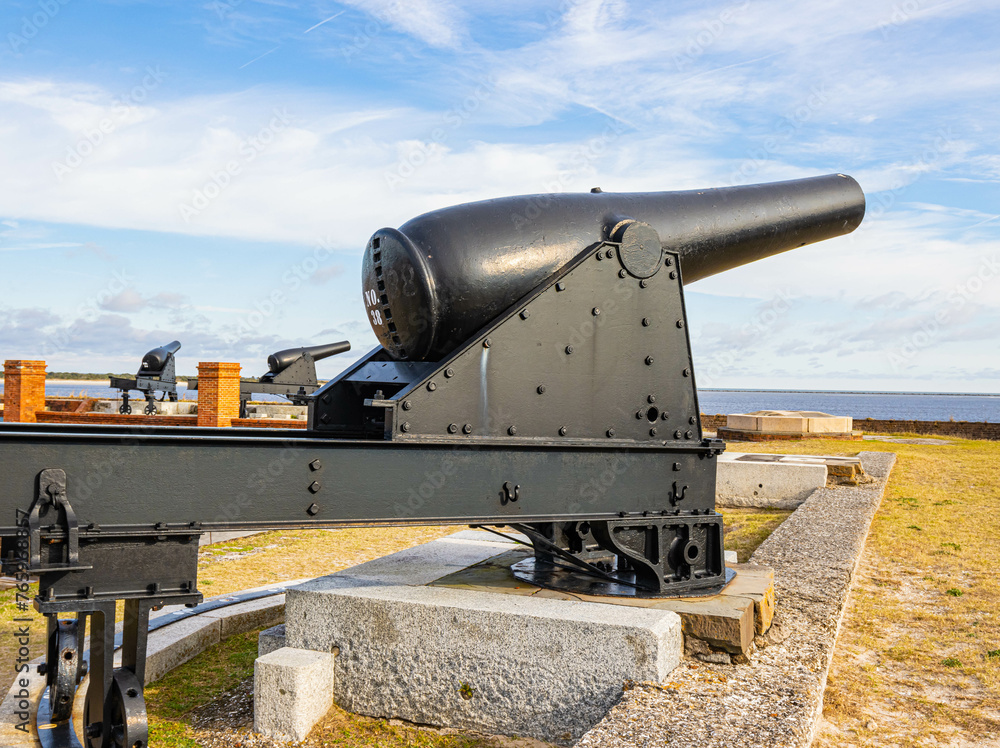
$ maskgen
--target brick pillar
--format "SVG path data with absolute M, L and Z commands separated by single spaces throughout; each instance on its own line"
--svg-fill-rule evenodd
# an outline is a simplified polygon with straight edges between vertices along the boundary
M 6 360 L 4 366 L 4 410 L 3 414 L 5 422 L 14 422 L 35 423 L 35 412 L 45 410 L 45 387 L 46 361 L 16 360 Z
M 239 416 L 240 373 L 241 367 L 239 363 L 201 362 L 198 366 L 198 403 L 197 426 L 230 427 L 232 419 Z

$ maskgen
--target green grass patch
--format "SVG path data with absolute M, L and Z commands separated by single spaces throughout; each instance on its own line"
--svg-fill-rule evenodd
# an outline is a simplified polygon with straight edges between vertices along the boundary
M 791 514 L 791 510 L 747 508 L 727 508 L 719 511 L 723 514 L 725 532 L 724 545 L 727 550 L 735 550 L 741 563 L 746 562 L 759 545 Z

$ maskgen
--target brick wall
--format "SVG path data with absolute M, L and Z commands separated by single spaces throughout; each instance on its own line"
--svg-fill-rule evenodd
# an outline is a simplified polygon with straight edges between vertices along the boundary
M 32 423 L 36 422 L 36 413 L 45 409 L 45 373 L 46 365 L 44 361 L 21 360 L 6 360 L 4 366 L 4 421 L 9 422 L 17 422 Z
M 701 414 L 700 419 L 701 419 L 702 429 L 710 431 L 715 431 L 726 426 L 727 420 L 727 415 L 723 414 L 707 415 L 709 414 Z
M 872 433 L 912 433 L 986 440 L 1000 440 L 1000 423 L 982 422 L 948 421 L 886 420 L 867 419 L 854 418 L 854 429 Z
M 148 416 L 140 414 L 128 415 L 123 415 L 115 413 L 90 413 L 56 412 L 46 411 L 37 414 L 37 422 L 42 423 L 66 424 L 109 425 L 155 426 L 181 426 L 190 427 L 197 426 L 197 416 L 192 415 L 178 416 L 161 415 L 155 416 Z
M 211 362 L 200 362 L 198 366 L 198 405 L 197 426 L 230 427 L 233 419 L 238 418 L 239 414 L 240 375 L 241 366 L 237 363 Z
M 306 420 L 277 419 L 267 418 L 248 418 L 244 419 L 236 418 L 232 420 L 232 427 L 244 427 L 274 429 L 306 429 L 308 424 Z

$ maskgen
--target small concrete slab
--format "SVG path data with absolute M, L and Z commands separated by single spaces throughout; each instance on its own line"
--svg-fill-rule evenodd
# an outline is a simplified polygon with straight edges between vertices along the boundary
M 335 673 L 334 654 L 284 647 L 256 659 L 254 667 L 254 730 L 266 736 L 283 740 L 302 741 L 332 706 Z
M 821 461 L 785 461 L 776 459 L 784 456 L 766 455 L 773 459 L 762 460 L 756 455 L 734 452 L 724 452 L 717 459 L 716 505 L 722 507 L 746 507 L 792 509 L 798 506 L 817 489 L 827 484 L 827 465 Z

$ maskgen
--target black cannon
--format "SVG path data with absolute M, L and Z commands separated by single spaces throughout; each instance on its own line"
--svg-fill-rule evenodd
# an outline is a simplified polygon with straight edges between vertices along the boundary
M 310 395 L 316 391 L 319 387 L 315 363 L 328 357 L 349 351 L 351 346 L 347 340 L 334 343 L 285 349 L 272 354 L 267 359 L 269 371 L 257 380 L 240 380 L 240 418 L 247 418 L 247 404 L 253 394 L 262 393 L 284 396 L 295 405 L 306 405 Z M 188 390 L 198 390 L 198 379 L 188 380 Z
M 458 524 L 520 530 L 534 547 L 534 557 L 513 567 L 513 573 L 536 584 L 603 595 L 655 596 L 712 594 L 727 583 L 721 516 L 714 509 L 716 458 L 726 445 L 702 435 L 682 284 L 858 227 L 865 211 L 864 195 L 853 178 L 832 175 L 768 185 L 673 193 L 541 195 L 484 201 L 428 213 L 396 228 L 377 231 L 365 249 L 362 290 L 366 311 L 380 344 L 310 397 L 307 431 L 104 426 L 0 425 L 0 505 L 2 549 L 7 569 L 39 575 L 36 609 L 49 617 L 51 649 L 47 671 L 51 704 L 69 697 L 76 681 L 51 658 L 82 636 L 77 619 L 89 620 L 91 654 L 86 726 L 90 748 L 146 741 L 142 687 L 145 664 L 144 636 L 150 608 L 168 604 L 197 605 L 197 547 L 202 532 L 379 524 Z M 114 614 L 116 599 L 127 601 L 121 669 L 112 666 Z M 289 358 L 275 354 L 276 369 Z
M 129 401 L 129 392 L 136 389 L 144 395 L 146 402 L 144 413 L 148 415 L 155 415 L 157 411 L 155 396 L 156 392 L 161 392 L 161 402 L 169 397 L 170 402 L 176 402 L 178 398 L 175 365 L 175 355 L 181 347 L 180 341 L 175 341 L 148 351 L 142 358 L 140 368 L 135 377 L 110 377 L 110 388 L 121 390 L 122 402 L 119 408 L 120 414 L 129 414 L 133 411 Z

